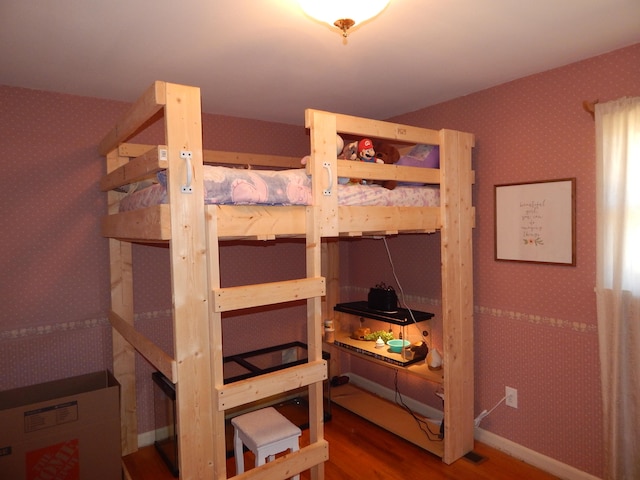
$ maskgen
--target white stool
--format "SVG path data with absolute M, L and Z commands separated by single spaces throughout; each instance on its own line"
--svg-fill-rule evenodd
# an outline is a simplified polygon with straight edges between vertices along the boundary
M 231 418 L 231 422 L 234 427 L 234 450 L 237 476 L 244 472 L 243 444 L 255 454 L 255 466 L 263 465 L 267 461 L 272 461 L 277 453 L 283 452 L 289 449 L 293 452 L 299 450 L 299 438 L 302 431 L 273 407 L 268 407 Z M 294 475 L 293 480 L 299 480 L 299 475 Z

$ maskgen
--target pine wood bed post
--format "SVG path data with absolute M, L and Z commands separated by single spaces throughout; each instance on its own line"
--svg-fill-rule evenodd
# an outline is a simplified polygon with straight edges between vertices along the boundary
M 444 463 L 450 464 L 473 449 L 474 437 L 473 400 L 474 396 L 473 309 L 473 278 L 472 235 L 475 211 L 472 202 L 473 172 L 471 168 L 471 152 L 474 142 L 474 135 L 448 130 L 440 130 L 440 161 L 442 181 L 440 204 L 442 220 L 441 239 L 443 336 L 444 349 L 445 435 Z
M 323 273 L 322 262 L 322 253 L 332 247 L 322 246 L 321 237 L 337 236 L 338 231 L 337 212 L 334 206 L 327 206 L 327 202 L 323 202 L 323 188 L 317 188 L 318 182 L 312 192 L 314 205 L 306 208 L 306 224 L 307 277 L 321 277 Z M 311 165 L 312 173 L 316 178 L 323 178 L 326 182 L 336 184 L 335 164 L 336 160 L 335 151 L 336 126 L 335 117 L 321 112 L 313 112 L 310 119 L 307 111 L 305 122 L 310 129 L 310 144 L 312 155 Z M 308 353 L 309 361 L 322 361 L 322 297 L 315 297 L 307 300 L 307 319 Z M 324 436 L 323 382 L 317 382 L 309 386 L 309 423 L 311 444 L 323 440 Z M 324 478 L 324 462 L 311 468 L 311 480 L 320 480 Z M 326 178 L 326 163 L 333 163 L 333 179 Z M 333 307 L 326 304 L 324 309 Z
M 213 215 L 216 211 L 215 206 L 207 210 L 207 234 L 210 292 L 210 348 L 212 375 L 211 387 L 212 391 L 212 400 L 216 398 L 218 391 L 224 387 L 224 364 L 222 338 L 222 313 L 217 311 L 213 308 L 215 301 L 215 292 L 221 288 L 220 274 L 221 276 L 217 216 Z M 225 411 L 213 408 L 213 437 L 214 455 L 214 479 L 227 479 L 226 462 Z
M 211 392 L 211 367 L 210 363 L 207 266 L 202 174 L 203 162 L 200 89 L 166 83 L 165 125 L 169 167 L 167 183 L 171 212 L 171 235 L 170 250 L 171 280 L 173 288 L 174 340 L 174 355 L 177 367 L 176 397 L 179 450 L 179 466 L 181 479 L 214 479 L 213 426 Z M 192 171 L 190 190 L 184 191 L 187 181 L 189 167 Z M 179 202 L 173 200 L 178 196 L 182 196 Z
M 121 447 L 123 455 L 135 452 L 138 448 L 137 439 L 138 434 L 137 423 L 135 376 L 135 349 L 116 330 L 112 328 L 113 368 L 113 373 L 120 383 L 121 393 L 120 409 L 121 415 Z M 109 238 L 110 263 L 111 311 L 119 316 L 132 327 L 134 323 L 132 260 L 132 243 Z M 117 149 L 107 154 L 107 173 L 112 171 L 129 160 L 127 158 L 119 157 Z M 108 210 L 109 214 L 118 212 L 118 201 L 122 195 L 114 191 L 110 191 L 107 196 L 109 205 Z
M 308 361 L 322 361 L 322 297 L 314 297 L 307 300 L 307 329 Z M 321 277 L 321 256 L 322 252 L 321 239 L 318 226 L 315 218 L 318 213 L 318 207 L 307 207 L 307 235 L 306 239 L 307 259 L 307 277 Z M 323 389 L 323 382 L 319 381 L 309 385 L 309 424 L 310 440 L 311 444 L 324 440 L 324 430 L 323 426 L 324 418 Z M 324 480 L 324 462 L 311 468 L 311 480 Z

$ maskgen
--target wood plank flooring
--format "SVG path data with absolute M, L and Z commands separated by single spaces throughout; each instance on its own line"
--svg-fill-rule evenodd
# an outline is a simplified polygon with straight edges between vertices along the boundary
M 325 438 L 329 441 L 330 458 L 325 467 L 325 480 L 386 480 L 409 479 L 452 480 L 556 480 L 558 478 L 483 444 L 476 442 L 474 451 L 483 457 L 483 461 L 477 464 L 463 458 L 450 465 L 444 464 L 440 458 L 336 405 L 332 405 L 332 420 L 325 424 Z M 132 480 L 174 480 L 153 447 L 145 447 L 135 454 L 127 456 L 124 460 Z M 229 477 L 235 474 L 234 461 L 232 457 L 226 464 Z M 248 469 L 254 464 L 253 455 L 248 451 L 245 455 L 245 464 Z M 309 444 L 308 430 L 304 430 L 301 439 L 301 445 Z M 300 480 L 310 480 L 310 472 L 303 472 Z

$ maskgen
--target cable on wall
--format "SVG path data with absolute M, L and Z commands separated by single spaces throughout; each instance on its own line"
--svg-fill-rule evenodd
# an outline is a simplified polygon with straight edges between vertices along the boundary
M 401 302 L 409 312 L 411 318 L 413 322 L 416 327 L 418 322 L 416 320 L 413 312 L 409 305 L 407 304 L 403 287 L 396 273 L 395 266 L 387 241 L 386 237 L 382 237 L 392 271 L 393 276 L 398 286 L 401 296 Z M 418 328 L 419 333 L 421 337 L 425 344 L 432 348 L 431 343 L 427 341 L 420 328 Z M 427 321 L 427 336 L 431 337 L 430 325 Z
M 443 439 L 439 432 L 434 432 L 431 430 L 429 422 L 424 419 L 417 416 L 413 410 L 405 403 L 398 386 L 398 370 L 395 370 L 394 382 L 395 396 L 395 403 L 401 407 L 412 416 L 420 429 L 430 441 L 442 441 Z

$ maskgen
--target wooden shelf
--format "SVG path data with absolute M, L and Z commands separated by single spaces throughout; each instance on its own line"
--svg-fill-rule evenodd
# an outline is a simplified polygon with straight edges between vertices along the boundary
M 388 347 L 377 348 L 375 342 L 355 339 L 351 337 L 351 333 L 346 329 L 346 324 L 339 322 L 335 336 L 335 341 L 333 345 L 352 354 L 373 362 L 405 370 L 435 383 L 443 383 L 443 369 L 431 371 L 425 363 L 426 355 L 407 357 L 405 353 L 392 353 Z M 404 333 L 405 327 L 434 318 L 434 313 L 415 310 L 399 309 L 395 312 L 384 312 L 368 308 L 367 301 L 356 301 L 358 302 L 340 303 L 335 305 L 334 310 L 348 316 L 359 317 L 362 324 L 362 317 L 373 321 L 372 331 L 377 328 L 382 329 L 383 323 L 399 325 Z
M 430 370 L 426 364 L 424 355 L 417 358 L 409 359 L 403 358 L 401 353 L 394 353 L 389 351 L 388 347 L 378 348 L 375 347 L 375 342 L 352 339 L 347 332 L 336 332 L 334 346 L 340 349 L 348 351 L 348 353 L 365 359 L 370 361 L 388 366 L 402 369 L 430 381 L 437 383 L 443 383 L 444 369 L 436 370 Z
M 358 302 L 340 303 L 335 305 L 334 310 L 340 312 L 369 318 L 403 326 L 409 325 L 415 322 L 419 322 L 428 320 L 435 316 L 433 313 L 399 308 L 395 311 L 391 312 L 382 311 L 369 308 L 367 301 L 356 301 Z
M 420 447 L 440 457 L 444 456 L 444 441 L 439 436 L 440 425 L 430 422 L 421 427 L 413 416 L 402 407 L 365 390 L 350 384 L 334 387 L 332 401 L 338 405 L 362 417 Z M 423 416 L 413 413 L 417 418 L 427 421 Z

